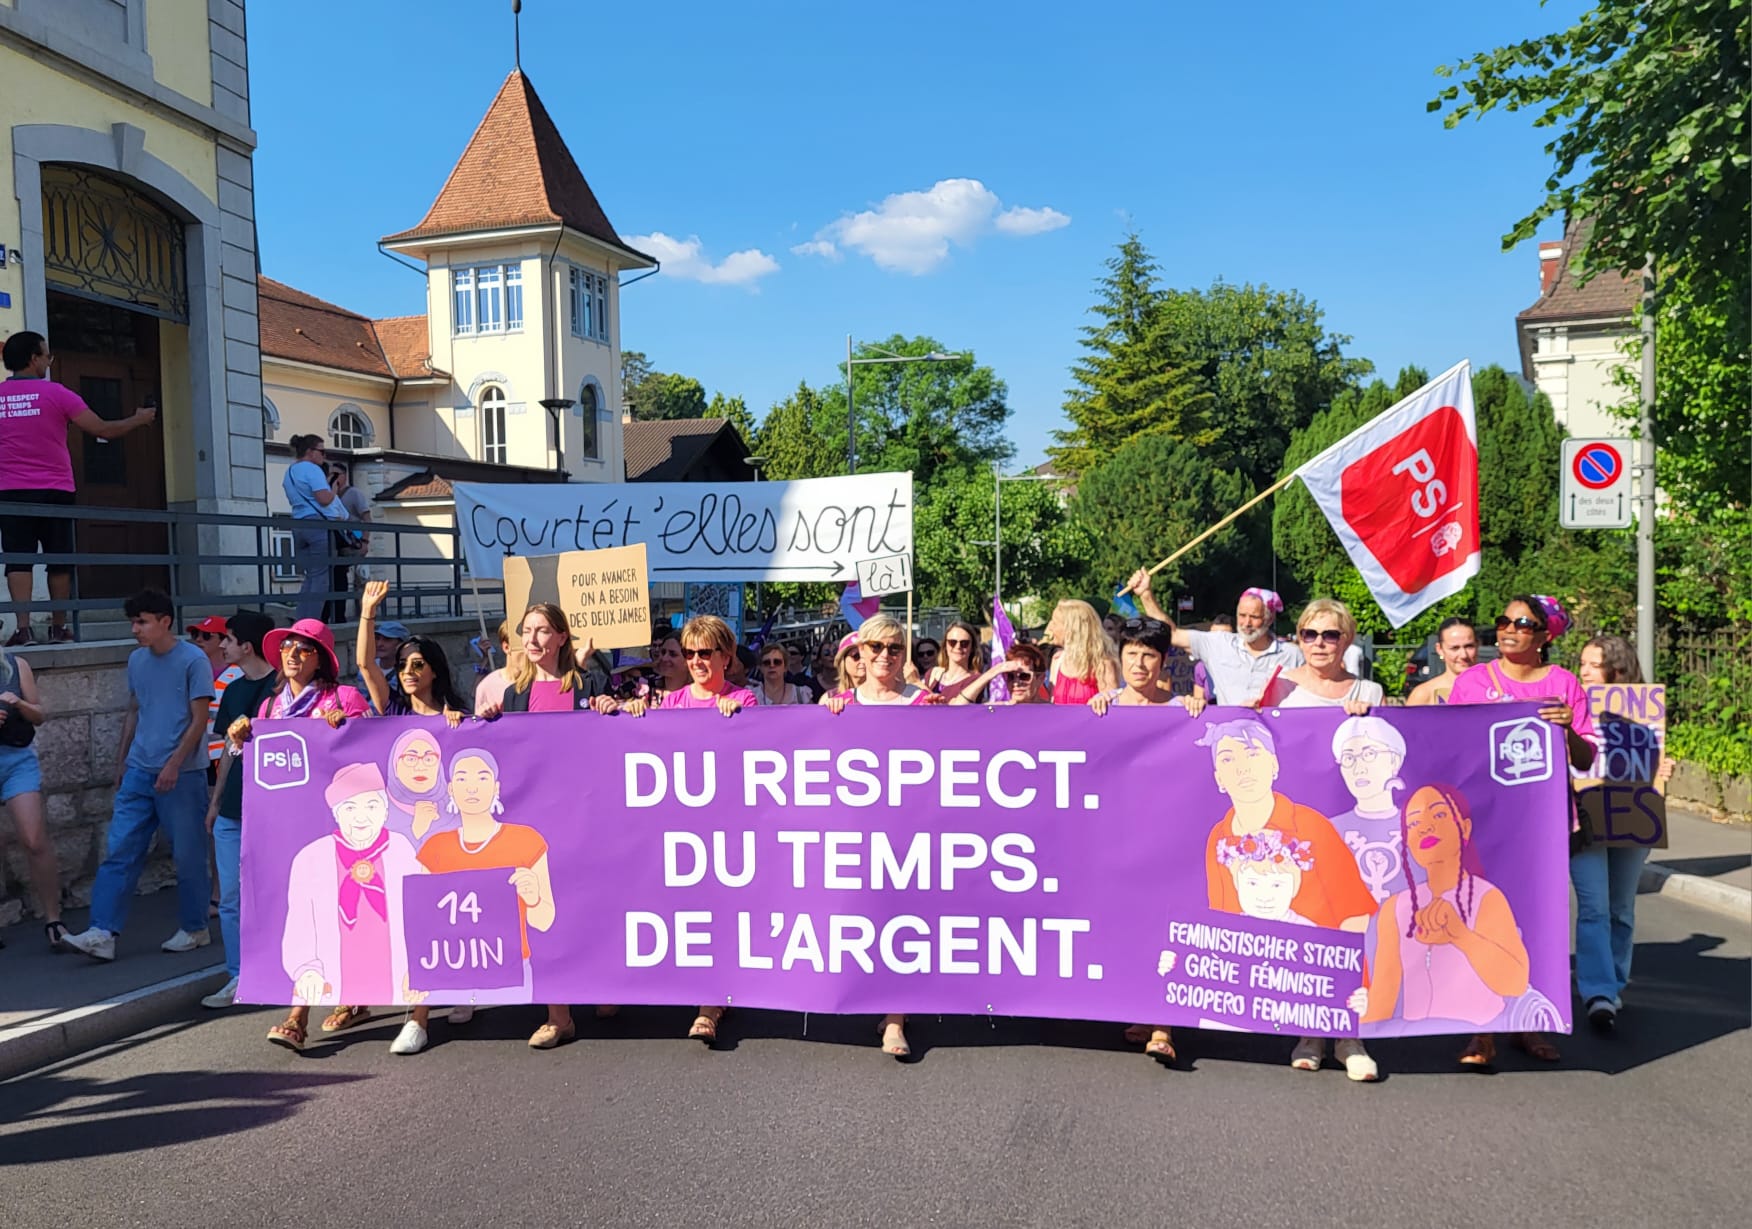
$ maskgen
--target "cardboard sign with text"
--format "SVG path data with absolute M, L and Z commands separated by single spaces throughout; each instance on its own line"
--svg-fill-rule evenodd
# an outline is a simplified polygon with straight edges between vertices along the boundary
M 1664 789 L 1658 773 L 1664 749 L 1667 710 L 1664 684 L 1602 684 L 1585 687 L 1593 717 L 1601 738 L 1601 750 L 1594 769 L 1598 776 L 1576 782 L 1580 809 L 1596 843 L 1666 849 L 1668 843 Z
M 531 557 L 511 556 L 503 561 L 506 608 L 510 618 L 517 619 L 532 603 L 553 602 L 566 612 L 576 649 L 588 641 L 598 650 L 643 646 L 651 640 L 651 623 L 646 545 L 640 543 L 629 546 Z

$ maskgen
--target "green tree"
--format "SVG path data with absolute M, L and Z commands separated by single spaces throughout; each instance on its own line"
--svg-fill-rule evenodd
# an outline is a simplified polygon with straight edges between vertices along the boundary
M 646 355 L 642 352 L 634 350 L 623 350 L 620 365 L 622 404 L 629 413 L 633 412 L 633 407 L 636 403 L 639 388 L 652 374 L 652 369 Z
M 1129 233 L 1106 263 L 1107 275 L 1098 281 L 1100 296 L 1089 310 L 1098 321 L 1081 329 L 1084 353 L 1072 370 L 1074 387 L 1067 391 L 1064 408 L 1071 428 L 1054 432 L 1055 445 L 1047 451 L 1058 471 L 1074 478 L 1096 467 L 1132 438 L 1155 432 L 1205 445 L 1217 436 L 1208 423 L 1212 399 L 1193 370 L 1166 363 L 1156 264 L 1135 232 Z
M 728 396 L 720 391 L 715 392 L 709 404 L 705 407 L 704 416 L 722 418 L 728 420 L 745 442 L 752 448 L 755 437 L 755 422 L 742 396 Z
M 925 605 L 952 607 L 977 622 L 989 621 L 994 580 L 994 485 L 991 470 L 969 467 L 940 472 L 930 486 L 921 490 L 914 520 L 915 578 L 918 599 Z M 1002 498 L 1003 587 L 1007 604 L 1028 596 L 1050 599 L 1079 593 L 1090 542 L 1085 531 L 1070 518 L 1057 488 L 1048 483 L 1004 483 Z
M 965 359 L 926 362 L 865 364 L 854 367 L 859 469 L 870 471 L 912 471 L 917 488 L 929 488 L 938 473 L 1006 460 L 1014 451 L 1004 432 L 1010 414 L 1006 386 L 989 366 L 979 365 L 970 353 Z M 946 353 L 941 343 L 931 337 L 906 338 L 896 334 L 880 344 L 867 346 L 864 358 L 890 354 L 909 357 Z M 824 392 L 828 421 L 836 416 L 843 433 L 846 414 L 844 384 Z
M 707 403 L 704 388 L 697 379 L 673 373 L 653 373 L 638 386 L 631 408 L 634 418 L 643 421 L 690 419 L 704 417 Z
M 1238 471 L 1216 469 L 1196 446 L 1160 433 L 1137 437 L 1080 479 L 1072 505 L 1073 514 L 1091 540 L 1091 582 L 1105 598 L 1138 566 L 1151 566 L 1253 496 L 1254 486 Z M 1167 605 L 1169 593 L 1193 597 L 1200 610 L 1228 609 L 1241 589 L 1258 580 L 1254 573 L 1266 545 L 1262 518 L 1243 517 L 1157 575 L 1157 593 Z
M 833 433 L 828 408 L 817 391 L 801 381 L 795 392 L 784 401 L 773 405 L 752 437 L 752 450 L 768 459 L 764 475 L 772 481 L 831 476 L 845 472 L 843 444 Z M 843 430 L 843 401 L 838 426 Z
M 1208 290 L 1168 290 L 1159 306 L 1162 363 L 1192 369 L 1215 399 L 1211 413 L 1221 432 L 1210 455 L 1221 467 L 1238 469 L 1255 486 L 1264 487 L 1277 476 L 1290 439 L 1343 391 L 1373 371 L 1372 363 L 1342 353 L 1351 337 L 1326 331 L 1318 304 L 1297 292 L 1250 285 L 1237 286 L 1219 281 Z

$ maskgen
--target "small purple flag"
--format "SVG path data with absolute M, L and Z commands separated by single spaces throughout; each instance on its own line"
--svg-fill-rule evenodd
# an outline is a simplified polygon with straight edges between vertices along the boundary
M 1017 639 L 1013 626 L 1001 602 L 1001 595 L 995 595 L 993 605 L 993 647 L 992 664 L 1002 661 Z M 1006 703 L 1009 698 L 1009 688 L 1006 675 L 998 675 L 988 689 L 988 699 L 995 703 Z

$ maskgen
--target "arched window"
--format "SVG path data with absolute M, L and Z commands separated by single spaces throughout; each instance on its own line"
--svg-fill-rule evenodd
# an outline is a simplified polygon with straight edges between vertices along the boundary
M 478 397 L 482 450 L 482 459 L 488 463 L 508 464 L 507 414 L 506 395 L 502 386 L 488 385 L 480 390 Z
M 263 430 L 263 440 L 269 442 L 273 441 L 281 425 L 280 414 L 273 402 L 268 398 L 264 396 L 262 400 Z
M 355 450 L 370 446 L 373 438 L 371 422 L 360 407 L 351 403 L 345 403 L 337 408 L 330 417 L 328 428 L 329 443 L 336 449 Z
M 587 378 L 581 386 L 578 401 L 578 415 L 580 423 L 581 455 L 585 460 L 600 460 L 600 442 L 599 419 L 600 395 L 594 381 Z

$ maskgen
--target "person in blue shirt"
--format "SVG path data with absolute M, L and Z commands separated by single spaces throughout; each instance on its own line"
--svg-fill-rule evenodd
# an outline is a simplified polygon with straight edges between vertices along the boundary
M 348 520 L 347 510 L 331 486 L 325 464 L 326 454 L 322 437 L 315 435 L 296 435 L 289 441 L 294 459 L 283 480 L 283 489 L 294 519 L 303 523 L 294 532 L 294 556 L 304 576 L 295 611 L 296 619 L 319 619 L 323 613 L 324 595 L 329 591 L 334 555 L 329 522 Z

